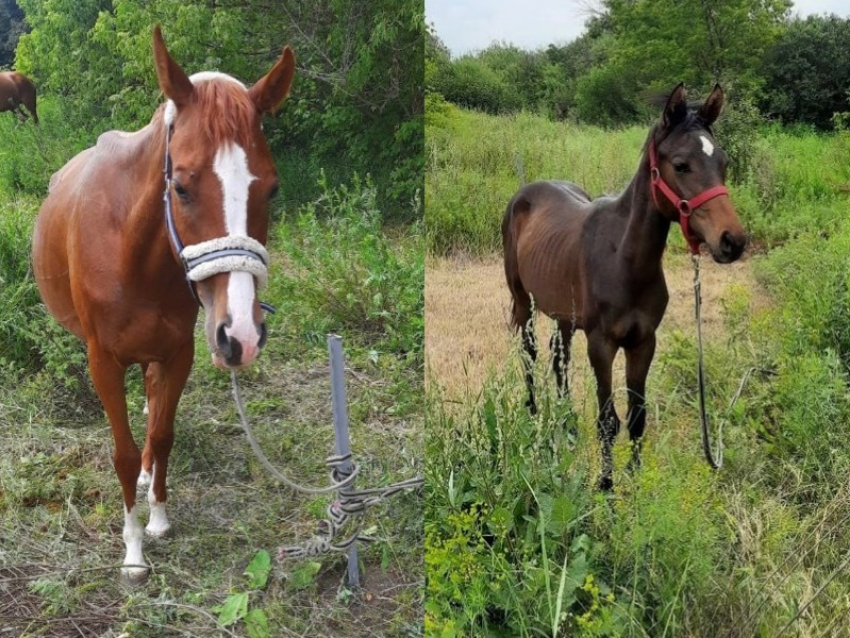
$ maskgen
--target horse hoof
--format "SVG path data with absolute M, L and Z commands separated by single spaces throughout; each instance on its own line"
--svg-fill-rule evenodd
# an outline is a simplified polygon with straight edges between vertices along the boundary
M 601 476 L 598 481 L 597 486 L 597 490 L 604 492 L 610 492 L 613 487 L 613 479 L 609 476 Z
M 148 526 L 147 525 L 145 530 L 146 535 L 154 539 L 164 539 L 170 536 L 171 528 L 170 526 L 162 528 Z
M 122 567 L 120 571 L 120 582 L 124 585 L 132 587 L 137 587 L 143 585 L 148 580 L 149 574 L 149 569 L 142 567 Z

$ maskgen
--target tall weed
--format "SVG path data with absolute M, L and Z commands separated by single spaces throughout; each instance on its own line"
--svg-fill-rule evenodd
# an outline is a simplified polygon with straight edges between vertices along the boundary
M 39 295 L 30 264 L 32 230 L 37 209 L 37 202 L 24 197 L 0 203 L 0 374 L 13 379 L 26 372 L 33 372 L 44 367 L 63 385 L 72 390 L 79 389 L 86 359 L 82 343 L 59 326 L 48 314 Z
M 648 126 L 636 126 L 619 130 L 608 130 L 565 122 L 556 122 L 527 113 L 499 117 L 457 109 L 448 110 L 431 100 L 426 119 L 425 189 L 427 204 L 427 249 L 434 254 L 443 255 L 458 251 L 484 255 L 501 250 L 500 226 L 506 205 L 521 184 L 521 173 L 527 182 L 542 179 L 561 179 L 579 184 L 593 196 L 620 193 L 635 173 Z M 729 109 L 718 122 L 717 139 L 732 158 L 729 183 L 732 199 L 745 227 L 758 245 L 778 245 L 806 230 L 830 230 L 846 215 L 847 191 L 850 187 L 850 134 L 824 135 L 805 130 L 790 131 L 761 124 L 758 114 L 746 101 Z
M 367 347 L 410 357 L 417 362 L 422 362 L 424 342 L 424 255 L 420 222 L 404 228 L 384 229 L 377 204 L 375 189 L 369 180 L 363 181 L 356 177 L 351 184 L 331 188 L 323 174 L 320 180 L 321 196 L 290 218 L 286 216 L 277 227 L 272 247 L 282 253 L 283 265 L 281 271 L 272 279 L 273 297 L 284 300 L 284 321 L 298 323 L 302 337 L 313 343 L 323 343 L 327 332 L 354 333 Z

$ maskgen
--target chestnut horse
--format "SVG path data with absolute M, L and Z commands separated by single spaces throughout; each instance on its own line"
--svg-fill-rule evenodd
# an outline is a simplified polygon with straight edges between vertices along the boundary
M 133 584 L 148 577 L 142 551 L 143 532 L 136 507 L 136 486 L 149 483 L 150 519 L 145 532 L 159 538 L 171 527 L 165 512 L 167 471 L 177 405 L 193 363 L 195 325 L 200 303 L 204 307 L 206 336 L 214 365 L 226 370 L 251 365 L 265 342 L 265 326 L 256 290 L 265 283 L 269 201 L 278 187 L 276 168 L 261 126 L 262 115 L 275 109 L 287 97 L 296 63 L 288 46 L 272 69 L 250 88 L 228 75 L 203 72 L 189 77 L 170 56 L 157 26 L 152 39 L 158 84 L 168 101 L 156 111 L 150 123 L 136 133 L 106 132 L 94 147 L 81 152 L 51 178 L 50 191 L 36 222 L 33 245 L 33 263 L 37 284 L 47 308 L 65 328 L 85 341 L 92 380 L 104 406 L 115 441 L 114 465 L 123 490 L 125 557 L 121 576 Z M 140 454 L 129 427 L 124 385 L 126 370 L 132 364 L 142 365 L 149 411 L 144 449 Z
M 23 120 L 28 119 L 23 107 L 24 105 L 33 117 L 34 123 L 38 125 L 38 118 L 36 108 L 36 90 L 31 80 L 22 74 L 10 71 L 11 72 L 0 72 L 0 112 L 9 111 L 13 113 Z
M 652 127 L 636 174 L 620 196 L 592 199 L 578 185 L 559 181 L 540 181 L 522 187 L 508 204 L 502 227 L 506 280 L 512 296 L 512 325 L 521 332 L 527 356 L 525 367 L 529 409 L 535 413 L 532 367 L 537 352 L 531 319 L 533 306 L 556 321 L 562 348 L 553 336 L 553 365 L 560 394 L 568 391 L 566 371 L 573 332 L 579 328 L 587 334 L 588 354 L 597 382 L 598 432 L 602 445 L 602 471 L 599 488 L 612 488 L 612 445 L 621 425 L 612 401 L 612 365 L 618 349 L 625 350 L 628 397 L 627 427 L 633 446 L 632 465 L 639 464 L 640 442 L 645 426 L 645 382 L 655 352 L 656 333 L 669 299 L 661 261 L 671 223 L 679 221 L 693 255 L 699 255 L 699 243 L 706 242 L 715 261 L 728 264 L 742 256 L 747 238 L 724 186 L 727 156 L 714 139 L 711 129 L 723 106 L 723 92 L 718 84 L 700 108 L 688 107 L 681 83 L 669 96 L 659 122 Z

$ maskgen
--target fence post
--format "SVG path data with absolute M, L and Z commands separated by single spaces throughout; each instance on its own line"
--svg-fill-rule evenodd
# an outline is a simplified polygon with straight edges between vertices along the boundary
M 331 369 L 331 383 L 335 438 L 337 455 L 350 454 L 350 443 L 346 391 L 344 375 L 345 364 L 341 336 L 330 334 L 327 335 Z M 348 552 L 348 583 L 351 588 L 359 587 L 359 570 L 357 544 L 355 540 Z M 349 459 L 339 469 L 342 478 L 349 476 L 352 470 L 352 463 Z M 348 489 L 354 489 L 352 484 Z

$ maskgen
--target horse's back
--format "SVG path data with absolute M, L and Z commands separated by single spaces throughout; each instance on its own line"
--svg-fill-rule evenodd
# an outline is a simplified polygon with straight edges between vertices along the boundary
M 563 181 L 540 181 L 523 186 L 512 199 L 507 208 L 503 225 L 506 275 L 514 297 L 521 292 L 529 294 L 534 298 L 537 308 L 553 318 L 574 321 L 581 328 L 582 297 L 581 286 L 581 238 L 583 226 L 591 208 L 589 195 L 577 185 Z

